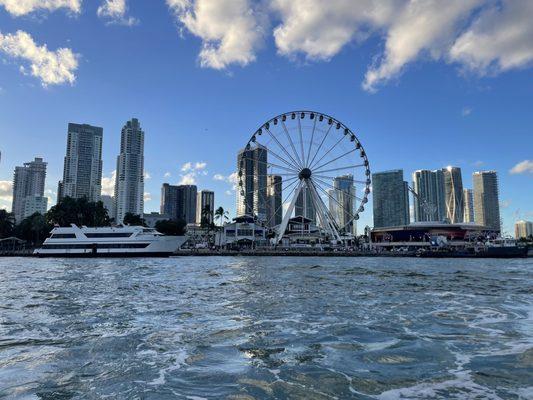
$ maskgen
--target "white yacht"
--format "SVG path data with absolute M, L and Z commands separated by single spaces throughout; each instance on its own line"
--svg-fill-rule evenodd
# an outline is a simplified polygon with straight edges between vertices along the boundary
M 178 251 L 182 244 L 187 240 L 186 236 L 166 236 L 153 229 L 140 226 L 102 227 L 97 228 L 79 227 L 72 223 L 71 227 L 57 227 L 52 230 L 49 237 L 45 240 L 42 246 L 34 251 L 34 255 L 42 257 L 130 257 L 169 256 Z

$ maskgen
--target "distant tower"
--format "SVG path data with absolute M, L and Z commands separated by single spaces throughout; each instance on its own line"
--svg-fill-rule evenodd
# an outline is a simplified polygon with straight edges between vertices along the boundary
M 461 170 L 459 167 L 454 167 L 450 166 L 442 170 L 444 175 L 444 183 L 446 203 L 447 217 L 450 223 L 459 223 L 463 222 L 464 212 L 463 188 Z
M 206 208 L 209 210 L 209 215 L 207 218 L 207 222 L 211 225 L 214 221 L 214 214 L 215 194 L 213 191 L 207 190 L 202 190 L 197 193 L 196 218 L 196 223 L 201 224 L 204 217 L 203 213 Z
M 473 173 L 474 210 L 475 219 L 478 224 L 483 225 L 492 230 L 500 232 L 501 228 L 500 221 L 499 196 L 498 179 L 496 171 L 482 171 Z
M 184 220 L 188 224 L 192 224 L 196 223 L 197 209 L 197 186 L 193 185 L 178 185 L 177 188 L 177 208 L 178 218 Z
M 126 213 L 131 213 L 143 216 L 144 204 L 144 133 L 137 118 L 133 118 L 124 125 L 121 134 L 121 141 L 120 154 L 117 159 L 117 168 L 115 188 L 116 218 L 116 223 L 122 223 Z
M 249 215 L 253 215 L 262 221 L 266 221 L 267 175 L 267 151 L 266 147 L 260 146 L 251 150 L 244 149 L 239 152 L 237 158 L 237 169 L 242 175 L 243 186 L 238 186 L 236 191 L 237 211 L 237 216 Z
M 178 186 L 164 183 L 161 190 L 161 197 L 160 214 L 167 215 L 170 219 L 174 220 L 178 219 Z
M 373 189 L 373 205 L 374 227 L 389 227 L 407 225 L 409 224 L 409 194 L 407 182 L 403 181 L 403 169 L 376 173 L 372 175 Z
M 281 224 L 282 220 L 283 211 L 282 206 L 282 176 L 276 175 L 267 175 L 267 221 L 268 227 L 273 227 Z
M 446 217 L 446 209 L 444 183 L 444 176 L 442 170 L 417 170 L 412 174 L 413 188 L 417 195 L 414 198 L 414 220 L 418 222 L 423 221 L 443 221 Z
M 99 201 L 101 194 L 102 166 L 102 152 L 103 130 L 102 128 L 84 124 L 68 123 L 68 129 L 66 153 L 64 163 L 63 180 L 58 183 L 58 202 L 64 197 L 81 198 L 85 198 L 90 201 Z
M 47 163 L 41 158 L 35 158 L 34 161 L 26 163 L 22 166 L 16 167 L 14 172 L 13 189 L 12 212 L 17 223 L 36 212 L 43 214 L 47 212 L 47 199 L 44 195 Z
M 464 207 L 464 216 L 463 221 L 468 223 L 472 223 L 475 222 L 474 213 L 473 190 L 471 189 L 463 189 Z
M 353 175 L 348 174 L 334 178 L 333 183 L 336 202 L 334 202 L 336 211 L 335 217 L 340 229 L 345 231 L 347 233 L 356 234 L 356 221 L 353 220 L 354 211 L 355 188 Z
M 301 190 L 296 200 L 295 207 L 295 216 L 302 216 L 310 220 L 314 223 L 316 223 L 316 213 L 315 202 L 312 196 L 312 191 L 306 187 Z

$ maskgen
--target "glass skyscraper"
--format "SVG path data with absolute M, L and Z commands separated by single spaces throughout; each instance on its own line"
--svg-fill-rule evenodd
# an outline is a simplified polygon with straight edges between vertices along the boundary
M 242 216 L 246 215 L 255 216 L 261 221 L 267 220 L 267 148 L 259 145 L 257 148 L 248 150 L 244 149 L 239 152 L 237 158 L 237 172 L 240 176 L 237 177 L 236 203 L 237 216 Z M 239 186 L 239 180 L 242 180 L 243 185 Z
M 17 166 L 14 172 L 13 187 L 12 212 L 16 223 L 36 212 L 43 214 L 47 211 L 47 199 L 44 195 L 47 163 L 41 158 L 35 158 L 34 161 L 26 163 L 22 166 Z
M 414 198 L 414 220 L 418 222 L 425 221 L 442 221 L 446 219 L 446 209 L 444 183 L 444 175 L 442 170 L 417 170 L 412 174 L 413 188 L 417 194 Z
M 386 171 L 372 174 L 373 211 L 374 227 L 389 227 L 407 225 L 409 224 L 409 197 L 408 184 L 403 179 L 403 170 L 396 170 Z
M 501 228 L 500 217 L 499 198 L 498 179 L 496 171 L 482 171 L 473 173 L 474 211 L 475 220 L 478 224 L 483 225 L 492 230 L 499 232 Z
M 460 167 L 454 167 L 450 166 L 443 169 L 444 179 L 445 200 L 446 208 L 446 217 L 450 223 L 459 223 L 463 222 L 464 214 L 464 208 L 463 187 L 461 171 Z

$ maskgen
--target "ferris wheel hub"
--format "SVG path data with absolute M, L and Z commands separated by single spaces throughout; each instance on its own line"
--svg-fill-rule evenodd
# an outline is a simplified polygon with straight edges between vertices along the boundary
M 308 168 L 303 168 L 299 173 L 299 179 L 302 180 L 306 180 L 310 179 L 311 175 L 312 175 L 312 171 Z

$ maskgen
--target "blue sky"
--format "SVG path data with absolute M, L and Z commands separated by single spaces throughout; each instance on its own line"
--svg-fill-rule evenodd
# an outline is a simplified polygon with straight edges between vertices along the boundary
M 276 115 L 290 110 L 309 109 L 331 114 L 353 130 L 365 146 L 373 171 L 403 168 L 406 181 L 414 169 L 461 166 L 466 187 L 471 187 L 472 171 L 493 168 L 499 172 L 504 228 L 510 232 L 515 218 L 533 218 L 533 35 L 531 2 L 452 0 L 445 11 L 433 0 L 414 2 L 407 0 L 362 1 L 355 8 L 350 0 L 334 0 L 327 8 L 321 0 L 221 1 L 193 0 L 112 0 L 104 1 L 72 0 L 28 1 L 22 6 L 15 0 L 0 0 L 0 206 L 10 208 L 10 184 L 14 167 L 41 155 L 48 163 L 47 192 L 53 199 L 62 171 L 68 121 L 104 127 L 104 174 L 108 188 L 119 150 L 120 130 L 125 121 L 136 116 L 145 130 L 146 211 L 158 211 L 161 183 L 195 182 L 199 188 L 216 190 L 216 204 L 234 211 L 235 199 L 231 181 L 214 179 L 228 176 L 236 169 L 236 153 L 263 122 Z M 362 224 L 371 224 L 371 211 L 364 212 Z M 190 162 L 192 166 L 187 172 L 181 167 Z M 301 6 L 313 11 L 301 13 Z

